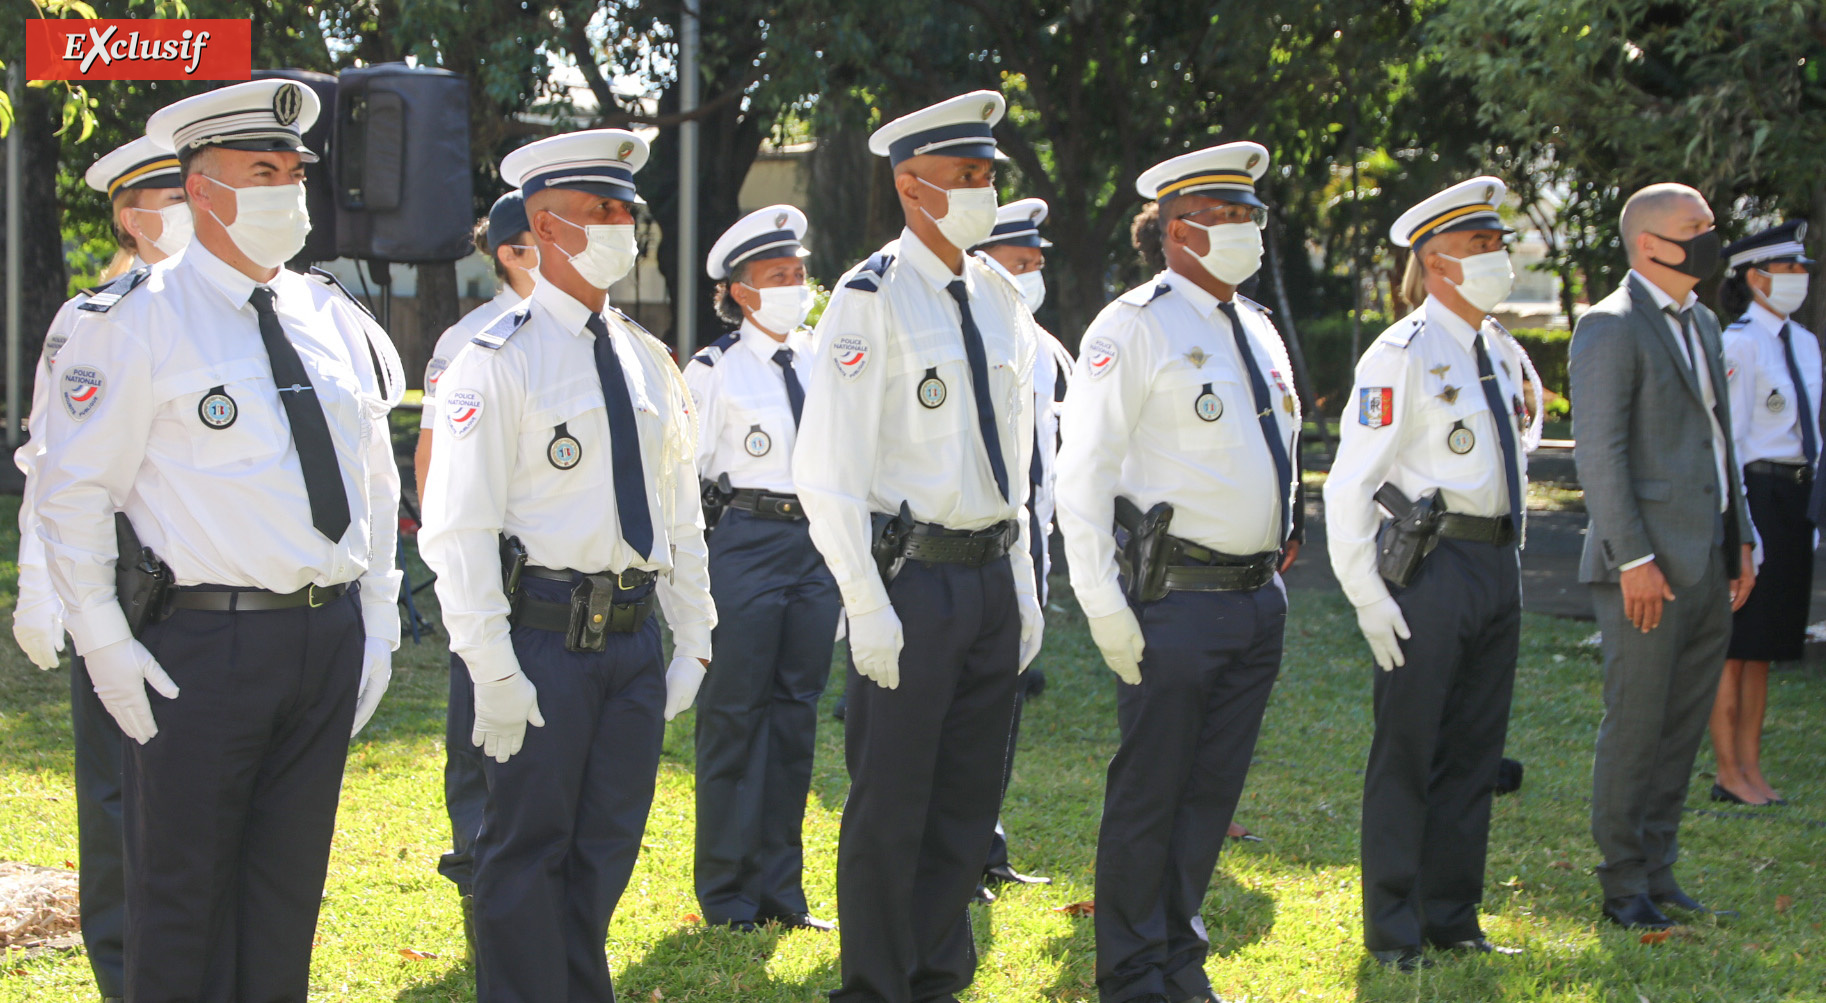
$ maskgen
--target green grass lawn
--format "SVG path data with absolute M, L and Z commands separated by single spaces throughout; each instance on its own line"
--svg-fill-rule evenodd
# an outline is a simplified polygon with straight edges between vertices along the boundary
M 1215 949 L 1207 970 L 1225 1000 L 1761 1001 L 1826 999 L 1826 821 L 1825 680 L 1816 668 L 1773 679 L 1766 758 L 1769 775 L 1795 802 L 1790 808 L 1712 811 L 1703 778 L 1693 783 L 1680 878 L 1702 900 L 1742 910 L 1740 919 L 1694 926 L 1657 945 L 1599 924 L 1587 814 L 1591 744 L 1600 711 L 1598 651 L 1581 645 L 1592 625 L 1527 617 L 1509 752 L 1528 765 L 1523 791 L 1497 801 L 1486 894 L 1486 929 L 1493 940 L 1526 948 L 1524 956 L 1456 960 L 1414 976 L 1388 973 L 1366 960 L 1360 945 L 1357 837 L 1362 764 L 1369 741 L 1369 663 L 1348 608 L 1339 595 L 1295 592 L 1285 661 L 1238 818 L 1267 841 L 1227 847 L 1204 910 Z M 472 1000 L 455 895 L 434 868 L 448 835 L 441 803 L 442 722 L 447 673 L 441 637 L 401 649 L 389 698 L 352 750 L 313 967 L 313 1000 Z M 1052 684 L 1028 709 L 1006 818 L 1017 867 L 1055 877 L 1053 886 L 1012 888 L 996 905 L 973 909 L 982 967 L 967 1000 L 1094 1000 L 1092 921 L 1060 908 L 1089 899 L 1104 766 L 1115 745 L 1113 685 L 1062 582 L 1042 660 Z M 690 877 L 692 837 L 692 714 L 669 726 L 657 798 L 638 867 L 612 927 L 608 950 L 621 997 L 633 1001 L 819 1001 L 837 982 L 838 942 L 834 935 L 712 932 L 698 924 Z M 0 858 L 60 867 L 77 857 L 65 672 L 40 673 L 8 642 L 0 654 Z M 845 788 L 839 726 L 824 716 L 807 824 L 808 892 L 817 914 L 834 917 L 834 846 Z M 86 960 L 79 951 L 8 957 L 0 968 L 0 1001 L 92 999 Z M 0 604 L 10 611 L 12 567 L 0 567 Z M 11 501 L 0 505 L 0 525 L 13 525 Z

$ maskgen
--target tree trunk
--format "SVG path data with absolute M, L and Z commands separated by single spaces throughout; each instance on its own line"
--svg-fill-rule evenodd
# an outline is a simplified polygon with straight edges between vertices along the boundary
M 401 354 L 410 384 L 422 381 L 424 369 L 440 335 L 460 318 L 455 261 L 417 264 L 417 315 L 415 331 L 389 332 Z
M 22 141 L 22 277 L 21 409 L 29 406 L 38 358 L 49 323 L 67 297 L 67 272 L 62 252 L 61 221 L 57 192 L 59 141 L 57 134 L 62 90 L 55 88 L 26 88 L 11 133 Z M 4 200 L 0 198 L 0 262 L 5 258 Z M 22 427 L 25 414 L 6 417 L 13 427 Z M 4 286 L 0 284 L 0 316 L 4 310 Z M 0 171 L 0 191 L 4 185 L 4 174 Z
M 1329 454 L 1333 450 L 1333 439 L 1329 425 L 1318 406 L 1312 390 L 1311 379 L 1287 294 L 1279 248 L 1280 227 L 1271 220 L 1266 249 L 1268 265 L 1276 299 L 1281 315 L 1276 324 L 1288 349 L 1296 391 L 1302 400 L 1304 414 L 1316 423 L 1320 440 Z

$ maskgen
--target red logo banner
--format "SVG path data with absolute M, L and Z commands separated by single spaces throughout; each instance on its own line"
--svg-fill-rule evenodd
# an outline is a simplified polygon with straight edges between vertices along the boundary
M 251 78 L 251 21 L 247 19 L 27 19 L 26 26 L 26 67 L 29 80 L 103 81 L 108 80 L 247 80 Z

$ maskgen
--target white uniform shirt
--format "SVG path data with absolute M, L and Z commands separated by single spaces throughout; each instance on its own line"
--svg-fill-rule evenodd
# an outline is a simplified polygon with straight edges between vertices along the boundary
M 404 384 L 397 355 L 384 332 L 341 290 L 282 268 L 271 282 L 278 317 L 312 381 L 336 451 L 352 522 L 334 543 L 315 530 L 296 448 L 250 298 L 257 284 L 194 241 L 182 254 L 153 266 L 146 281 L 105 313 L 84 312 L 58 355 L 35 496 L 53 582 L 66 606 L 68 628 L 81 654 L 130 636 L 113 587 L 117 546 L 111 513 L 124 510 L 141 539 L 170 566 L 179 585 L 211 584 L 284 593 L 360 579 L 366 634 L 398 643 L 396 553 L 399 482 L 387 418 Z M 203 404 L 219 394 L 232 400 L 232 422 L 214 428 L 204 420 Z
M 1489 318 L 1478 330 L 1431 298 L 1383 332 L 1358 361 L 1354 386 L 1341 416 L 1339 449 L 1324 489 L 1327 536 L 1333 571 L 1352 604 L 1361 607 L 1389 596 L 1376 564 L 1376 536 L 1384 516 L 1372 498 L 1383 483 L 1391 483 L 1414 501 L 1437 490 L 1447 511 L 1481 517 L 1507 516 L 1511 509 L 1497 421 L 1508 421 L 1515 437 L 1518 484 L 1527 485 L 1523 384 L 1527 366 L 1521 346 Z M 1504 411 L 1493 415 L 1480 384 L 1473 341 L 1482 333 Z
M 795 486 L 810 520 L 810 533 L 835 578 L 850 616 L 872 612 L 890 602 L 870 553 L 871 513 L 896 513 L 906 501 L 915 520 L 963 530 L 983 529 L 1010 518 L 1020 525 L 1018 545 L 1010 552 L 1017 594 L 1037 596 L 1027 540 L 1028 470 L 1034 435 L 1032 378 L 1037 341 L 1031 316 L 1011 286 L 972 255 L 964 255 L 962 276 L 955 275 L 908 229 L 900 238 L 841 278 L 817 327 L 812 374 L 793 464 Z M 961 278 L 984 345 L 989 385 L 1011 497 L 1005 499 L 996 484 L 978 425 L 975 398 L 963 340 L 959 307 L 946 288 Z M 885 260 L 879 275 L 867 269 Z
M 812 335 L 806 328 L 789 333 L 783 344 L 745 320 L 739 330 L 694 355 L 683 371 L 700 419 L 695 468 L 703 479 L 713 481 L 726 472 L 733 487 L 789 494 L 793 492 L 792 458 L 797 435 L 781 366 L 772 357 L 784 347 L 794 351 L 793 367 L 803 391 L 810 386 L 813 364 Z
M 1036 425 L 1035 453 L 1030 466 L 1031 495 L 1030 504 L 1031 515 L 1030 534 L 1037 533 L 1042 566 L 1034 570 L 1040 581 L 1045 581 L 1051 570 L 1050 535 L 1056 509 L 1057 459 L 1061 410 L 1062 390 L 1069 381 L 1074 361 L 1068 350 L 1050 332 L 1036 324 L 1035 329 L 1039 342 L 1039 350 L 1035 353 L 1034 390 Z
M 526 319 L 497 349 L 474 343 L 461 350 L 441 378 L 442 400 L 419 542 L 425 561 L 438 575 L 436 589 L 453 650 L 465 660 L 475 680 L 504 679 L 518 667 L 509 639 L 508 602 L 502 587 L 498 536 L 518 537 L 532 565 L 592 573 L 640 569 L 660 572 L 659 599 L 675 640 L 676 654 L 708 659 L 715 613 L 708 589 L 707 559 L 693 458 L 692 418 L 680 377 L 663 347 L 616 312 L 605 307 L 604 319 L 629 387 L 637 425 L 654 542 L 651 556 L 640 555 L 621 538 L 604 393 L 596 368 L 589 309 L 551 284 L 540 280 L 525 305 Z M 553 449 L 566 436 L 575 440 L 576 454 Z M 503 335 L 515 312 L 492 329 Z
M 442 333 L 436 342 L 423 379 L 423 398 L 420 428 L 434 429 L 436 418 L 436 390 L 440 377 L 459 352 L 503 314 L 510 312 L 525 301 L 509 286 L 504 286 L 494 297 L 466 314 Z
M 1163 501 L 1174 507 L 1170 534 L 1227 554 L 1242 556 L 1278 550 L 1283 542 L 1278 473 L 1258 416 L 1249 375 L 1217 298 L 1170 269 L 1108 304 L 1086 331 L 1063 412 L 1057 482 L 1058 510 L 1074 590 L 1087 617 L 1110 615 L 1127 605 L 1118 581 L 1112 528 L 1115 497 L 1126 496 L 1144 511 Z M 1285 346 L 1264 310 L 1244 298 L 1234 300 L 1252 353 L 1269 390 L 1272 413 L 1291 462 L 1301 417 Z M 1290 482 L 1288 505 L 1296 501 Z
M 1816 445 L 1820 440 L 1821 351 L 1816 337 L 1799 323 L 1779 317 L 1760 303 L 1752 303 L 1743 317 L 1723 331 L 1723 347 L 1737 461 L 1742 466 L 1760 460 L 1798 464 L 1805 462 L 1800 421 L 1814 423 Z M 1802 408 L 1778 333 L 1786 323 L 1794 357 L 1805 388 L 1806 408 Z

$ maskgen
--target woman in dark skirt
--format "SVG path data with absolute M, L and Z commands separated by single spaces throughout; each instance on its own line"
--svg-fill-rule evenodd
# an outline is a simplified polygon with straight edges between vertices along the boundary
M 1734 439 L 1758 541 L 1759 566 L 1755 590 L 1734 617 L 1733 631 L 1710 725 L 1718 765 L 1713 800 L 1750 805 L 1786 804 L 1761 773 L 1760 753 L 1770 662 L 1801 659 L 1811 596 L 1816 513 L 1809 508 L 1820 448 L 1821 355 L 1817 338 L 1790 316 L 1806 296 L 1810 259 L 1804 255 L 1805 222 L 1794 221 L 1757 233 L 1726 248 L 1730 271 L 1722 291 L 1724 310 L 1740 318 L 1723 332 Z

